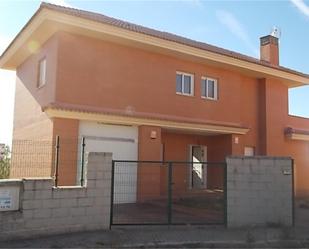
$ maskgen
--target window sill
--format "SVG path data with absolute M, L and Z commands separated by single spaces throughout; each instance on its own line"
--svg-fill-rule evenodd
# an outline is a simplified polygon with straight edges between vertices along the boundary
M 214 101 L 218 101 L 218 99 L 216 98 L 212 98 L 201 96 L 202 99 L 207 100 Z
M 187 94 L 176 92 L 176 95 L 190 97 L 194 97 L 194 95 L 192 94 Z

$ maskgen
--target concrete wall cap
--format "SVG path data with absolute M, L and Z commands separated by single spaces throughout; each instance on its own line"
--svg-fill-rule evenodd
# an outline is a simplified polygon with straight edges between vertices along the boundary
M 229 159 L 244 159 L 242 160 L 249 159 L 258 159 L 275 160 L 292 160 L 292 157 L 276 156 L 242 156 L 234 155 L 236 156 L 231 155 L 233 156 L 228 156 L 226 157 L 227 161 Z
M 89 158 L 91 156 L 108 156 L 112 157 L 112 153 L 108 152 L 90 152 L 89 154 Z
M 86 189 L 86 187 L 84 186 L 57 186 L 59 187 L 54 187 L 51 189 L 55 190 L 59 190 L 62 191 L 60 190 L 73 189 Z
M 23 178 L 22 181 L 40 181 L 53 180 L 53 178 L 51 177 L 26 177 L 28 178 Z
M 19 185 L 17 186 L 21 185 L 22 181 L 22 179 L 1 179 L 0 182 L 0 186 L 8 186 Z

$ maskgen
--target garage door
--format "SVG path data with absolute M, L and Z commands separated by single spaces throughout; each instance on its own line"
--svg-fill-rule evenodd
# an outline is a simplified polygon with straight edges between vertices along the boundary
M 109 125 L 92 122 L 80 121 L 79 132 L 80 137 L 85 137 L 86 141 L 85 152 L 109 152 L 113 153 L 113 160 L 132 160 L 137 161 L 138 145 L 138 128 L 131 126 L 113 125 Z M 137 180 L 137 165 L 127 165 L 129 166 L 124 165 L 115 169 L 115 176 L 114 180 L 115 184 L 114 194 L 115 198 L 114 203 L 132 203 L 136 202 Z

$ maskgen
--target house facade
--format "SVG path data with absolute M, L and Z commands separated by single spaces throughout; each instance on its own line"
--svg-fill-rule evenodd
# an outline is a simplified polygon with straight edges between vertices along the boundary
M 52 141 L 58 136 L 64 141 L 71 141 L 66 146 L 77 152 L 82 136 L 86 138 L 86 152 L 113 152 L 113 159 L 123 160 L 188 161 L 197 160 L 201 161 L 222 162 L 227 155 L 270 156 L 291 156 L 295 163 L 295 184 L 297 197 L 309 195 L 309 119 L 288 115 L 288 88 L 309 84 L 309 75 L 279 66 L 279 52 L 278 39 L 270 35 L 261 38 L 261 58 L 257 59 L 174 35 L 154 30 L 93 13 L 43 3 L 35 14 L 3 54 L 0 59 L 0 68 L 16 70 L 16 92 L 13 140 L 34 140 L 38 139 Z M 76 153 L 61 154 L 69 163 L 60 168 L 59 179 L 61 185 L 74 185 L 80 170 L 78 163 L 73 163 L 80 156 Z M 206 169 L 202 172 L 202 184 L 204 188 L 220 186 L 221 169 Z M 194 169 L 178 168 L 176 184 L 181 188 L 194 187 L 193 177 Z M 151 191 L 160 192 L 160 168 L 152 169 L 142 179 L 153 186 Z M 53 158 L 47 157 L 44 174 L 54 175 Z M 12 178 L 25 176 L 25 172 L 36 173 L 26 169 L 11 174 Z

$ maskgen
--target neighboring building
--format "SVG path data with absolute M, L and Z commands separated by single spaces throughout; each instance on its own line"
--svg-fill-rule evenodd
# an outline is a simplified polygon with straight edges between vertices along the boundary
M 288 115 L 288 89 L 309 83 L 309 75 L 279 66 L 279 56 L 278 39 L 270 35 L 261 38 L 261 58 L 257 59 L 199 42 L 111 18 L 98 14 L 43 3 L 39 9 L 10 45 L 0 58 L 0 68 L 17 71 L 14 129 L 14 140 L 32 139 L 53 140 L 57 134 L 63 140 L 70 139 L 72 150 L 78 147 L 79 138 L 86 136 L 86 151 L 102 151 L 113 152 L 113 159 L 136 160 L 160 160 L 193 161 L 193 156 L 202 161 L 224 161 L 227 155 L 257 155 L 290 156 L 295 159 L 295 177 L 297 196 L 309 195 L 309 119 Z M 71 163 L 79 157 L 77 152 L 61 156 L 71 162 L 61 168 L 60 177 L 60 184 L 75 184 L 78 170 L 77 163 Z M 176 173 L 176 187 L 184 189 L 193 186 L 193 170 L 179 167 Z M 220 185 L 221 170 L 203 170 L 203 183 L 205 188 Z M 153 184 L 152 192 L 160 192 L 160 167 L 143 176 L 143 180 Z M 53 159 L 49 156 L 45 166 L 47 174 L 53 174 Z M 20 171 L 11 177 L 25 176 Z M 26 171 L 34 174 L 29 167 Z M 132 174 L 141 173 L 133 170 Z

